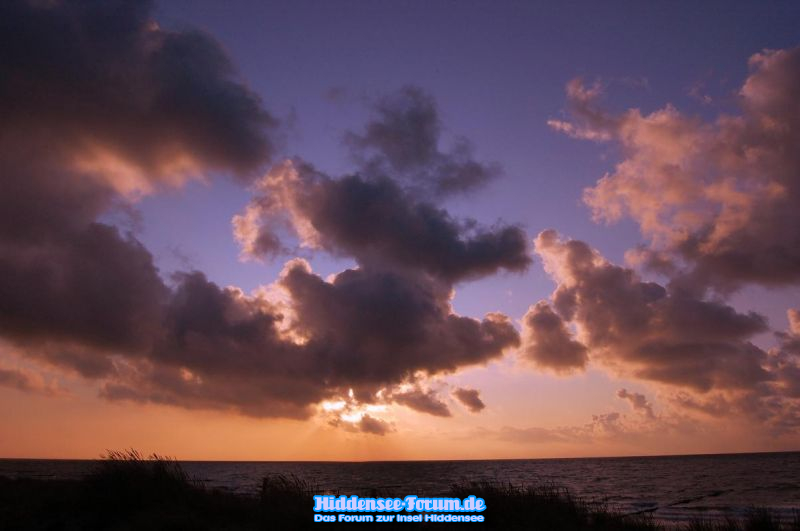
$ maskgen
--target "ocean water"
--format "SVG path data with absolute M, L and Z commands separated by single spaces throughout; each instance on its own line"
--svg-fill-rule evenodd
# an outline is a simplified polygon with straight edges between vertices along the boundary
M 789 521 L 800 509 L 800 452 L 778 453 L 684 456 L 559 459 L 456 461 L 342 462 L 205 462 L 189 461 L 181 463 L 190 476 L 210 486 L 242 493 L 257 493 L 263 477 L 274 474 L 293 474 L 323 489 L 343 494 L 369 495 L 372 489 L 402 497 L 408 494 L 444 495 L 453 483 L 468 481 L 499 481 L 532 485 L 548 484 L 565 487 L 584 499 L 602 501 L 625 513 L 648 512 L 660 520 L 676 522 L 697 518 L 719 518 L 725 515 L 743 515 L 754 507 L 765 507 Z M 0 476 L 51 479 L 80 478 L 94 467 L 93 461 L 0 459 Z

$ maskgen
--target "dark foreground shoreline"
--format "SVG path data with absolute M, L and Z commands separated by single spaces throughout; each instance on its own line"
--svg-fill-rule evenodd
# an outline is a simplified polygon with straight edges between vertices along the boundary
M 694 521 L 681 524 L 662 524 L 646 514 L 621 514 L 600 503 L 582 500 L 553 485 L 523 487 L 494 483 L 467 483 L 451 486 L 451 496 L 461 498 L 474 494 L 486 501 L 483 523 L 364 523 L 314 522 L 313 494 L 341 494 L 337 492 L 324 492 L 297 478 L 284 476 L 265 477 L 258 497 L 207 488 L 187 475 L 176 461 L 155 456 L 145 459 L 134 452 L 110 453 L 107 459 L 98 461 L 93 471 L 83 479 L 73 480 L 10 479 L 0 477 L 0 530 L 216 530 L 377 528 L 382 529 L 527 529 L 559 531 L 588 530 L 628 531 L 647 530 L 721 531 L 800 530 L 800 515 L 795 515 L 793 521 L 781 523 L 769 512 L 755 508 L 744 518 L 721 521 Z M 370 496 L 393 496 L 392 492 L 371 492 Z

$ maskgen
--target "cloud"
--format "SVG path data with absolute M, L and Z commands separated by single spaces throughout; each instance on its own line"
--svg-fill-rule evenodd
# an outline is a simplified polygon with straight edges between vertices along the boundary
M 0 154 L 0 333 L 24 353 L 99 381 L 103 398 L 229 410 L 252 416 L 306 418 L 314 414 L 316 403 L 354 391 L 357 401 L 377 403 L 376 391 L 494 359 L 518 344 L 519 336 L 508 318 L 496 313 L 479 320 L 455 314 L 451 308 L 453 281 L 506 268 L 522 270 L 528 263 L 523 232 L 516 228 L 483 229 L 453 221 L 445 211 L 414 199 L 390 180 L 317 178 L 260 200 L 297 202 L 295 225 L 318 230 L 323 246 L 358 257 L 360 264 L 325 281 L 304 262 L 293 259 L 270 289 L 247 294 L 234 287 L 220 287 L 195 270 L 162 280 L 150 254 L 134 236 L 100 221 L 137 198 L 220 169 L 246 183 L 271 160 L 274 120 L 239 79 L 219 44 L 203 32 L 162 30 L 151 18 L 152 5 L 141 1 L 30 3 L 11 1 L 0 6 L 0 23 L 14 27 L 0 36 L 0 108 L 4 116 Z M 401 218 L 397 228 L 387 216 L 373 233 L 358 234 L 369 213 L 352 224 L 344 209 L 353 206 L 377 209 L 385 206 Z M 258 252 L 278 252 L 279 240 L 261 232 L 252 242 Z M 364 431 L 379 432 L 379 418 L 362 419 Z M 3 373 L 6 381 L 25 382 L 19 374 Z M 304 205 L 305 200 L 321 201 L 322 206 Z
M 684 392 L 679 392 L 672 397 L 672 401 L 681 409 L 690 411 L 699 412 L 712 417 L 724 417 L 731 416 L 734 405 L 721 394 L 717 394 L 710 396 L 697 397 Z
M 441 400 L 436 392 L 432 390 L 423 390 L 418 387 L 407 391 L 391 394 L 391 399 L 395 402 L 417 411 L 440 417 L 450 417 L 452 415 L 446 403 Z
M 341 272 L 328 282 L 311 273 L 308 267 L 287 266 L 280 285 L 287 295 L 284 315 L 291 316 L 288 333 L 302 340 L 302 349 L 325 368 L 322 373 L 310 368 L 307 373 L 321 381 L 320 392 L 339 397 L 353 389 L 357 403 L 397 403 L 431 415 L 451 416 L 450 408 L 433 391 L 421 388 L 419 382 L 429 376 L 496 359 L 505 349 L 518 346 L 520 337 L 506 316 L 490 313 L 481 321 L 455 315 L 450 304 L 455 283 L 504 271 L 524 271 L 531 262 L 525 234 L 519 227 L 503 225 L 484 227 L 473 220 L 457 220 L 434 202 L 450 192 L 467 188 L 488 176 L 488 169 L 472 161 L 470 150 L 459 148 L 446 155 L 438 150 L 440 126 L 434 102 L 418 89 L 407 89 L 378 103 L 376 119 L 367 124 L 364 135 L 348 134 L 348 142 L 360 164 L 358 174 L 331 177 L 298 158 L 278 164 L 252 186 L 253 197 L 242 213 L 233 218 L 232 225 L 244 259 L 270 257 L 293 250 L 284 243 L 295 238 L 300 247 L 356 259 L 357 267 Z M 483 177 L 475 181 L 471 168 L 477 168 Z M 349 419 L 355 413 L 343 412 Z
M 14 0 L 0 4 L 0 19 L 7 28 L 0 35 L 0 113 L 4 116 L 0 138 L 0 311 L 0 334 L 35 354 L 94 378 L 114 371 L 108 354 L 117 350 L 141 356 L 161 325 L 162 311 L 170 294 L 147 251 L 133 236 L 99 221 L 101 217 L 125 208 L 127 201 L 214 169 L 225 170 L 247 179 L 271 158 L 270 130 L 276 123 L 253 94 L 239 80 L 220 46 L 209 36 L 201 32 L 163 30 L 152 20 L 149 2 L 26 2 Z
M 291 295 L 293 311 L 300 317 L 292 328 L 299 336 L 308 338 L 306 348 L 316 347 L 324 354 L 315 359 L 330 371 L 346 373 L 348 386 L 362 382 L 399 383 L 421 370 L 429 374 L 453 371 L 462 366 L 482 363 L 500 356 L 504 349 L 518 345 L 518 335 L 507 316 L 490 313 L 482 321 L 453 314 L 450 305 L 451 292 L 448 286 L 426 276 L 365 269 L 345 270 L 329 282 L 301 267 L 295 266 L 287 270 L 282 283 Z M 336 379 L 329 376 L 328 381 L 336 384 Z
M 769 350 L 763 366 L 770 376 L 769 381 L 749 389 L 738 390 L 734 392 L 727 390 L 715 390 L 699 396 L 682 392 L 675 393 L 668 399 L 680 410 L 701 414 L 709 418 L 726 419 L 746 419 L 757 422 L 770 437 L 778 437 L 788 433 L 796 433 L 800 427 L 800 334 L 797 328 L 797 309 L 788 309 L 787 314 L 789 325 L 788 330 L 775 333 L 779 343 Z
M 612 138 L 611 132 L 617 127 L 617 118 L 598 109 L 596 103 L 603 93 L 603 87 L 597 82 L 588 88 L 582 78 L 576 78 L 567 83 L 566 90 L 571 112 L 576 119 L 576 123 L 555 119 L 551 119 L 546 122 L 552 129 L 578 139 L 598 141 L 606 141 Z
M 22 391 L 46 395 L 54 395 L 60 392 L 55 382 L 46 382 L 40 374 L 31 371 L 20 369 L 4 368 L 0 367 L 0 386 L 8 387 Z
M 29 346 L 45 346 L 50 343 L 76 343 L 99 350 L 116 349 L 134 351 L 144 348 L 147 338 L 155 332 L 167 290 L 158 275 L 150 254 L 134 239 L 120 235 L 116 228 L 92 222 L 81 230 L 65 235 L 60 239 L 0 244 L 5 251 L 0 258 L 0 282 L 4 295 L 0 300 L 0 332 L 7 338 Z M 92 366 L 79 363 L 80 349 L 71 354 L 63 351 L 53 354 L 62 358 L 75 357 L 75 367 L 84 374 L 95 372 Z
M 523 338 L 523 354 L 541 368 L 550 369 L 562 373 L 585 368 L 588 361 L 587 348 L 578 341 L 574 340 L 563 319 L 553 311 L 548 301 L 539 301 L 536 305 L 531 306 L 523 318 L 524 333 Z
M 477 389 L 458 388 L 453 391 L 453 396 L 472 413 L 478 413 L 483 410 L 486 406 L 480 397 L 480 393 Z
M 472 145 L 465 139 L 459 138 L 450 152 L 443 152 L 439 149 L 442 126 L 435 100 L 420 88 L 409 86 L 378 101 L 373 108 L 374 115 L 361 134 L 350 132 L 344 137 L 354 157 L 360 164 L 361 173 L 378 177 L 394 176 L 425 193 L 442 196 L 474 189 L 484 184 L 502 173 L 498 164 L 486 164 L 474 161 Z
M 789 333 L 795 336 L 800 336 L 800 310 L 796 309 L 789 309 L 787 312 L 787 316 L 789 323 Z
M 787 331 L 778 333 L 777 336 L 780 341 L 778 345 L 770 351 L 772 368 L 778 375 L 778 384 L 783 394 L 796 399 L 800 399 L 800 311 L 790 308 L 787 312 L 789 327 Z
M 21 159 L 42 146 L 62 161 L 113 186 L 118 192 L 146 188 L 161 182 L 174 183 L 189 174 L 209 168 L 231 170 L 245 178 L 270 158 L 273 143 L 264 131 L 276 126 L 276 120 L 264 110 L 258 97 L 238 80 L 232 65 L 219 44 L 208 34 L 197 31 L 171 31 L 160 28 L 151 18 L 152 3 L 126 0 L 77 2 L 71 1 L 42 3 L 12 0 L 0 7 L 0 18 L 9 26 L 0 39 L 2 80 L 0 87 L 4 128 L 15 131 L 13 137 L 4 136 L 3 143 L 17 147 Z M 4 157 L 14 152 L 3 145 Z
M 582 444 L 591 443 L 601 439 L 624 438 L 642 429 L 640 424 L 630 422 L 617 412 L 611 412 L 592 415 L 591 421 L 580 425 L 562 426 L 550 428 L 536 427 L 526 427 L 522 428 L 509 426 L 505 426 L 492 435 L 500 440 L 524 445 L 553 443 L 566 444 Z
M 653 412 L 652 406 L 646 399 L 645 395 L 638 393 L 630 392 L 623 388 L 617 391 L 616 396 L 621 399 L 627 400 L 634 410 L 643 412 L 648 418 L 654 418 L 655 416 Z
M 275 288 L 286 293 L 281 304 L 261 294 L 247 295 L 234 288 L 221 289 L 198 272 L 179 275 L 165 312 L 164 326 L 143 358 L 132 356 L 117 361 L 115 374 L 107 379 L 103 393 L 106 398 L 156 402 L 191 407 L 230 409 L 252 416 L 305 418 L 313 414 L 313 404 L 347 394 L 351 388 L 362 403 L 380 403 L 378 391 L 428 375 L 452 372 L 467 366 L 485 363 L 518 344 L 518 334 L 507 317 L 491 313 L 482 321 L 452 314 L 449 303 L 450 291 L 428 277 L 401 276 L 396 274 L 355 269 L 345 271 L 326 281 L 312 272 L 306 262 L 297 259 L 288 263 Z M 391 394 L 392 400 L 439 416 L 450 412 L 433 394 L 419 393 Z
M 349 134 L 347 140 L 360 164 L 358 173 L 333 178 L 298 158 L 277 164 L 252 186 L 252 200 L 232 221 L 234 235 L 241 246 L 243 259 L 259 259 L 293 251 L 286 242 L 297 241 L 299 247 L 355 259 L 357 266 L 323 280 L 298 261 L 288 263 L 278 286 L 286 294 L 281 327 L 300 341 L 296 364 L 306 356 L 318 365 L 304 369 L 308 378 L 320 383 L 318 391 L 323 399 L 343 396 L 352 389 L 359 404 L 396 403 L 436 416 L 451 416 L 448 406 L 434 391 L 419 386 L 427 377 L 486 362 L 519 345 L 519 334 L 506 316 L 493 312 L 481 320 L 455 315 L 450 305 L 456 283 L 504 271 L 525 271 L 531 262 L 526 235 L 519 227 L 504 225 L 482 226 L 472 219 L 457 220 L 435 202 L 454 186 L 468 188 L 467 168 L 475 165 L 469 151 L 439 152 L 440 124 L 434 101 L 417 89 L 408 88 L 378 103 L 375 119 L 367 124 L 363 135 Z M 470 159 L 462 168 L 460 155 Z M 349 411 L 342 413 L 349 418 L 356 413 Z
M 388 422 L 373 417 L 367 414 L 366 413 L 356 425 L 360 431 L 364 433 L 382 436 L 394 430 Z
M 719 299 L 698 298 L 695 293 L 672 283 L 666 287 L 641 280 L 633 270 L 612 264 L 583 241 L 561 239 L 555 231 L 548 230 L 538 234 L 534 248 L 557 285 L 547 305 L 559 325 L 575 327 L 575 337 L 568 335 L 569 340 L 579 342 L 586 347 L 589 361 L 617 375 L 647 380 L 662 386 L 674 406 L 684 411 L 708 415 L 745 418 L 758 422 L 777 434 L 800 426 L 800 405 L 796 393 L 798 366 L 795 348 L 800 343 L 793 331 L 796 313 L 789 311 L 790 331 L 778 334 L 782 344 L 768 352 L 751 343 L 753 336 L 768 330 L 765 318 L 754 312 L 740 313 Z M 648 412 L 645 396 L 621 390 L 618 396 L 629 401 L 634 408 Z
M 340 403 L 346 404 L 343 408 L 334 412 L 328 416 L 328 425 L 332 427 L 344 430 L 348 432 L 382 436 L 395 431 L 394 424 L 386 420 L 371 415 L 351 398 Z
M 765 318 L 755 313 L 742 314 L 722 302 L 695 298 L 690 294 L 670 290 L 655 283 L 640 280 L 634 271 L 609 263 L 595 250 L 580 240 L 561 240 L 556 232 L 547 230 L 539 234 L 535 242 L 536 253 L 541 257 L 546 269 L 558 285 L 551 298 L 552 307 L 562 320 L 578 327 L 578 341 L 588 348 L 590 358 L 613 368 L 619 373 L 705 392 L 713 388 L 747 389 L 769 381 L 772 377 L 764 368 L 766 353 L 748 341 L 751 336 L 767 330 Z
M 669 252 L 678 263 L 687 265 L 682 283 L 727 291 L 749 282 L 777 286 L 800 281 L 800 220 L 796 206 L 800 200 L 800 157 L 796 148 L 800 143 L 800 103 L 796 97 L 800 87 L 800 48 L 781 50 L 766 50 L 749 58 L 751 72 L 739 91 L 740 113 L 718 116 L 713 122 L 686 115 L 669 105 L 647 115 L 634 108 L 618 115 L 607 112 L 597 103 L 602 91 L 597 85 L 588 88 L 578 79 L 568 85 L 567 92 L 572 117 L 570 121 L 551 120 L 551 127 L 577 138 L 615 142 L 621 147 L 623 158 L 614 169 L 585 191 L 584 198 L 598 221 L 613 222 L 627 216 L 635 220 L 656 249 Z
M 525 234 L 520 228 L 512 226 L 481 227 L 471 220 L 459 221 L 452 218 L 447 211 L 432 204 L 418 199 L 389 178 L 371 178 L 354 175 L 334 179 L 299 161 L 287 161 L 276 167 L 257 184 L 255 196 L 244 212 L 233 220 L 235 236 L 242 245 L 244 254 L 260 256 L 266 254 L 259 241 L 263 238 L 272 243 L 276 228 L 282 224 L 290 226 L 306 247 L 321 248 L 336 254 L 355 257 L 362 266 L 377 268 L 398 267 L 420 269 L 450 282 L 489 275 L 499 270 L 524 271 L 530 263 Z M 269 243 L 267 252 L 278 245 Z

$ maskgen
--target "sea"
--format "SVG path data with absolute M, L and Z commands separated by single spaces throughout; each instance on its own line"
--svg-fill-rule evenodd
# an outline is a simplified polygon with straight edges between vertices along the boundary
M 517 485 L 562 486 L 583 499 L 604 504 L 623 513 L 649 513 L 662 522 L 683 522 L 699 518 L 708 519 L 743 516 L 755 508 L 766 508 L 787 522 L 800 517 L 800 452 L 641 457 L 499 460 L 439 461 L 297 462 L 181 461 L 183 468 L 194 479 L 208 486 L 246 494 L 257 494 L 264 477 L 272 475 L 294 475 L 322 490 L 337 494 L 382 495 L 392 494 L 401 497 L 409 494 L 433 496 L 446 494 L 451 485 L 477 481 L 502 482 Z M 80 478 L 92 470 L 97 461 L 71 460 L 0 459 L 0 476 L 51 479 Z

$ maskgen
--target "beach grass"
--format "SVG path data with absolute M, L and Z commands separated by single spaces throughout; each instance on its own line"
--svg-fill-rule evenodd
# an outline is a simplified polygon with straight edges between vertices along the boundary
M 579 531 L 601 530 L 642 531 L 675 529 L 657 521 L 647 514 L 626 515 L 612 509 L 602 501 L 584 500 L 555 485 L 520 486 L 499 482 L 467 482 L 451 486 L 450 496 L 462 498 L 472 494 L 486 500 L 485 523 L 314 523 L 313 518 L 313 494 L 341 494 L 325 490 L 296 476 L 275 475 L 264 478 L 259 496 L 249 496 L 208 488 L 188 475 L 176 460 L 157 455 L 143 456 L 133 450 L 109 453 L 97 463 L 93 471 L 82 480 L 52 480 L 0 478 L 0 530 L 188 530 L 339 529 L 343 528 L 378 529 L 515 529 Z M 696 521 L 683 524 L 676 528 L 685 531 L 747 531 L 800 530 L 800 521 L 780 524 L 775 516 L 764 510 L 754 509 L 746 518 L 720 521 Z M 396 493 L 369 492 L 371 496 L 390 496 Z

